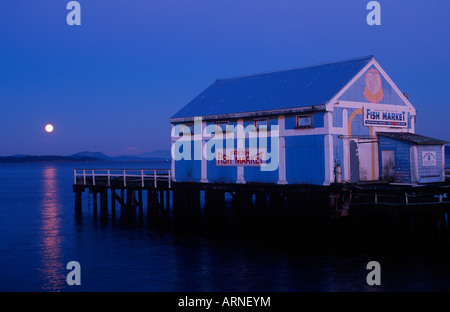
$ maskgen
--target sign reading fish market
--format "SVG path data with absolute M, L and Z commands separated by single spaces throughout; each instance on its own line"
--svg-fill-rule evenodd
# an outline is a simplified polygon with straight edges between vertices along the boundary
M 225 149 L 220 149 L 216 151 L 216 166 L 260 166 L 265 164 L 266 156 L 266 149 L 250 148 L 239 148 L 235 149 L 231 148 Z
M 364 107 L 364 126 L 377 126 L 400 127 L 408 127 L 408 115 L 406 111 L 402 110 L 390 110 L 375 108 L 368 108 Z

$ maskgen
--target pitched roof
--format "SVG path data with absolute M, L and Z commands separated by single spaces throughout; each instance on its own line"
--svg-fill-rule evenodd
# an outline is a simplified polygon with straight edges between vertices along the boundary
M 379 132 L 376 134 L 380 135 L 398 140 L 404 141 L 410 143 L 420 145 L 440 145 L 444 144 L 449 143 L 449 142 L 424 136 L 412 133 L 402 132 L 399 133 L 395 132 Z
M 211 85 L 174 115 L 170 119 L 203 116 L 211 116 L 251 112 L 255 112 L 325 105 L 359 72 L 372 60 L 373 56 L 367 56 L 353 59 L 279 71 L 222 79 L 218 79 Z

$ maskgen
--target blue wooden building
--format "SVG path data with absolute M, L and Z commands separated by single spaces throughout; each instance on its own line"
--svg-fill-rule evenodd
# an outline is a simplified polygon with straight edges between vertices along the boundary
M 444 145 L 446 141 L 439 140 L 411 133 L 404 133 L 384 132 L 378 134 L 379 141 L 380 165 L 380 175 L 383 180 L 408 183 L 417 183 L 440 182 L 445 180 L 445 152 Z
M 181 182 L 223 183 L 260 183 L 328 185 L 336 181 L 336 172 L 342 170 L 341 181 L 346 182 L 381 180 L 408 183 L 440 182 L 444 180 L 444 141 L 424 137 L 415 134 L 416 111 L 409 101 L 407 95 L 402 93 L 373 56 L 284 70 L 222 79 L 217 80 L 169 119 L 172 125 L 172 164 L 173 180 Z

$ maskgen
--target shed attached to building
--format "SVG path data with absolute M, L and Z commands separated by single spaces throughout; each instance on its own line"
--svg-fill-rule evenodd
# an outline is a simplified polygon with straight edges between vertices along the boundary
M 445 144 L 449 142 L 411 133 L 378 133 L 379 142 L 380 176 L 384 180 L 402 183 L 420 183 L 441 182 L 445 181 Z

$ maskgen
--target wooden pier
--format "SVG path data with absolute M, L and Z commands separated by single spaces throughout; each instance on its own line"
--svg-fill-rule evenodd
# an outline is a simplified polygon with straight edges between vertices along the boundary
M 323 186 L 304 184 L 292 184 L 288 185 L 261 183 L 247 183 L 243 184 L 215 183 L 173 182 L 170 169 L 74 169 L 75 213 L 82 214 L 82 194 L 87 190 L 92 199 L 93 211 L 97 214 L 98 196 L 100 200 L 100 216 L 108 217 L 108 208 L 111 207 L 111 216 L 116 217 L 116 206 L 119 205 L 122 216 L 134 217 L 143 215 L 145 209 L 150 220 L 172 216 L 182 220 L 190 220 L 200 215 L 201 204 L 203 200 L 205 216 L 217 221 L 224 217 L 228 208 L 225 199 L 227 193 L 231 195 L 235 218 L 246 221 L 258 219 L 262 217 L 271 221 L 289 220 L 299 227 L 310 229 L 328 227 L 330 222 L 347 219 L 362 228 L 378 227 L 379 223 L 388 223 L 395 227 L 404 222 L 416 226 L 427 223 L 435 226 L 440 236 L 447 236 L 449 232 L 450 183 L 439 183 L 427 185 L 398 185 L 379 182 L 353 183 L 342 183 Z
M 87 189 L 92 196 L 92 203 L 95 214 L 97 210 L 98 195 L 100 195 L 100 210 L 101 216 L 107 215 L 108 205 L 108 190 L 109 190 L 111 201 L 111 213 L 114 217 L 116 213 L 116 203 L 120 205 L 121 212 L 132 216 L 136 214 L 136 208 L 142 214 L 145 204 L 143 200 L 143 192 L 147 193 L 146 197 L 147 201 L 146 205 L 149 214 L 156 215 L 163 215 L 168 213 L 170 205 L 171 173 L 170 170 L 158 169 L 75 169 L 73 190 L 75 194 L 75 210 L 78 215 L 82 210 L 82 195 Z

